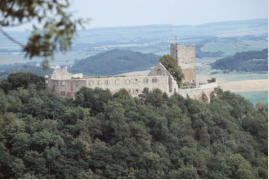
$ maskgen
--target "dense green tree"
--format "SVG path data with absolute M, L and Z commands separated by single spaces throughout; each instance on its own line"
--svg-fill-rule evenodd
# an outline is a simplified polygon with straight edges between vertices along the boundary
M 24 88 L 28 88 L 31 84 L 34 84 L 37 89 L 40 90 L 45 88 L 45 78 L 31 73 L 17 72 L 19 73 L 14 73 L 9 75 L 7 79 L 8 80 L 3 80 L 1 84 L 1 88 L 7 91 L 16 89 L 20 87 Z
M 49 1 L 47 0 L 43 1 L 27 0 L 29 1 L 19 0 L 14 1 L 12 0 L 2 0 L 0 3 L 0 14 L 2 18 L 0 21 L 0 30 L 8 39 L 17 44 L 21 46 L 22 50 L 25 52 L 25 56 L 31 58 L 35 56 L 40 56 L 47 57 L 53 55 L 56 50 L 66 51 L 70 46 L 72 42 L 72 39 L 77 29 L 77 27 L 82 25 L 83 21 L 82 19 L 74 19 L 68 9 L 70 5 L 70 1 L 68 0 L 64 1 L 60 0 Z M 32 30 L 30 35 L 26 44 L 19 42 L 4 31 L 4 27 L 15 27 L 26 23 L 32 23 Z
M 176 61 L 172 56 L 168 55 L 166 55 L 162 56 L 159 60 L 159 62 L 161 62 L 173 77 L 177 82 L 179 87 L 182 85 L 182 82 L 184 78 L 184 75 L 180 67 L 181 66 L 178 66 Z
M 235 94 L 216 89 L 217 96 L 208 105 L 192 99 L 186 99 L 177 94 L 170 97 L 158 90 L 150 91 L 145 89 L 139 97 L 133 97 L 124 89 L 112 95 L 109 90 L 82 88 L 76 95 L 76 100 L 60 98 L 44 89 L 39 89 L 35 86 L 40 82 L 25 78 L 29 86 L 20 85 L 9 90 L 0 89 L 0 178 L 264 178 L 268 178 L 267 168 L 268 164 L 267 145 L 268 113 L 267 106 L 259 103 L 254 107 L 250 102 Z M 15 83 L 10 83 L 6 80 L 12 87 Z

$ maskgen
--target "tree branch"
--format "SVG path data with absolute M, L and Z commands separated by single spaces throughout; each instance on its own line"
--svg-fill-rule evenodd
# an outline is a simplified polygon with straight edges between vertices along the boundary
M 0 29 L 0 30 L 4 36 L 8 38 L 9 40 L 18 45 L 22 47 L 21 48 L 25 49 L 24 48 L 25 46 L 23 44 L 12 37 L 3 30 L 1 26 Z

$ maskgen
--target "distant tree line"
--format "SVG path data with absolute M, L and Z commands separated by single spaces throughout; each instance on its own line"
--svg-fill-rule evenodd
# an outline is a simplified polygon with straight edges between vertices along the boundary
M 211 65 L 212 68 L 217 69 L 229 71 L 238 71 L 251 72 L 255 72 L 268 71 L 268 50 L 267 48 L 261 51 L 249 51 L 236 53 L 235 55 L 227 57 L 220 59 L 213 63 Z
M 268 178 L 268 144 L 268 113 L 267 106 L 263 104 L 254 105 L 242 97 L 220 89 L 216 89 L 217 96 L 209 105 L 175 94 L 171 97 L 157 89 L 152 91 L 145 89 L 138 98 L 131 97 L 124 89 L 112 95 L 109 90 L 83 88 L 76 94 L 76 100 L 67 99 L 59 97 L 46 90 L 44 78 L 30 73 L 16 73 L 0 81 L 0 178 L 264 178 Z
M 12 64 L 8 64 L 0 65 L 0 77 L 5 78 L 7 78 L 9 74 L 20 72 L 28 72 L 36 74 L 42 76 L 48 75 L 52 73 L 52 69 L 45 69 L 41 66 L 36 66 L 35 63 L 16 63 Z

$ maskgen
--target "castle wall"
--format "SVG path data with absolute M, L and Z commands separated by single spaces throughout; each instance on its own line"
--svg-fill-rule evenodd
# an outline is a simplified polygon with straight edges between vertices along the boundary
M 183 82 L 196 81 L 196 59 L 195 46 L 186 46 L 178 45 L 177 48 L 177 62 L 178 64 L 181 68 L 184 74 L 185 78 L 183 81 Z
M 144 88 L 148 88 L 149 90 L 158 89 L 162 91 L 167 93 L 168 95 L 172 95 L 178 89 L 174 88 L 173 89 L 169 88 L 169 76 L 110 76 L 108 77 L 90 77 L 82 79 L 57 80 L 49 79 L 48 87 L 50 90 L 58 95 L 68 97 L 74 98 L 75 93 L 82 87 L 95 88 L 109 89 L 113 93 L 114 93 L 124 88 L 133 96 L 137 96 L 142 93 Z
M 170 43 L 170 54 L 173 58 L 177 60 L 177 44 L 176 43 L 172 43 L 171 45 Z
M 48 89 L 54 93 L 60 96 L 68 97 L 73 98 L 75 97 L 75 93 L 81 89 L 79 88 L 85 87 L 87 82 L 83 79 L 71 79 L 61 80 L 53 79 L 49 79 L 48 82 Z
M 175 93 L 178 93 L 184 97 L 189 97 L 195 99 L 201 100 L 207 103 L 215 96 L 214 92 L 214 88 L 218 87 L 217 82 L 203 84 L 199 83 L 199 85 L 194 88 L 184 89 L 178 89 L 178 84 L 164 66 L 160 63 L 153 68 L 147 76 L 109 76 L 91 77 L 83 78 L 83 74 L 72 74 L 66 71 L 68 69 L 56 69 L 53 74 L 46 78 L 46 82 L 48 83 L 48 89 L 56 94 L 60 96 L 66 97 L 75 98 L 75 93 L 83 87 L 108 89 L 113 93 L 117 92 L 121 89 L 125 89 L 133 96 L 137 96 L 142 93 L 144 88 L 148 88 L 150 91 L 154 89 L 159 89 L 163 92 L 167 93 L 169 96 Z M 177 60 L 177 63 L 181 68 L 184 74 L 185 78 L 184 82 L 196 82 L 196 63 L 195 46 L 184 46 L 173 43 L 170 47 L 170 52 L 171 56 Z
M 191 68 L 187 69 L 182 69 L 182 73 L 183 72 L 185 78 L 184 78 L 183 82 L 189 82 L 193 80 L 196 80 L 196 69 L 194 68 Z
M 195 46 L 189 46 L 177 45 L 177 55 L 178 65 L 180 65 L 180 63 L 186 64 L 191 63 L 196 63 L 196 59 Z
M 214 93 L 214 89 L 218 87 L 218 83 L 216 82 L 212 82 L 214 83 L 203 84 L 205 85 L 200 85 L 199 87 L 186 89 L 179 89 L 178 93 L 184 97 L 189 97 L 193 99 L 202 100 L 204 102 L 209 103 L 211 99 L 215 96 L 217 96 Z

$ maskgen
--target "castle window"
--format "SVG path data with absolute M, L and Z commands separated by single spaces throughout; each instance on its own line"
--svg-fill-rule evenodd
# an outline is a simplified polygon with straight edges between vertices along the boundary
M 145 78 L 144 81 L 144 83 L 148 83 L 149 79 L 148 81 L 148 78 Z
M 90 81 L 89 84 L 89 86 L 93 86 L 94 85 L 94 81 Z
M 116 79 L 115 82 L 116 85 L 119 85 L 120 84 L 118 79 Z
M 157 81 L 157 78 L 152 78 L 152 83 L 157 83 L 158 79 Z
M 65 91 L 61 91 L 60 94 L 61 96 L 65 96 Z
M 105 80 L 105 85 L 108 85 L 109 84 L 109 80 Z
M 97 85 L 101 85 L 102 83 L 101 79 L 100 81 L 99 79 L 97 82 Z
M 61 83 L 61 86 L 64 86 L 65 84 L 65 82 L 63 80 Z

